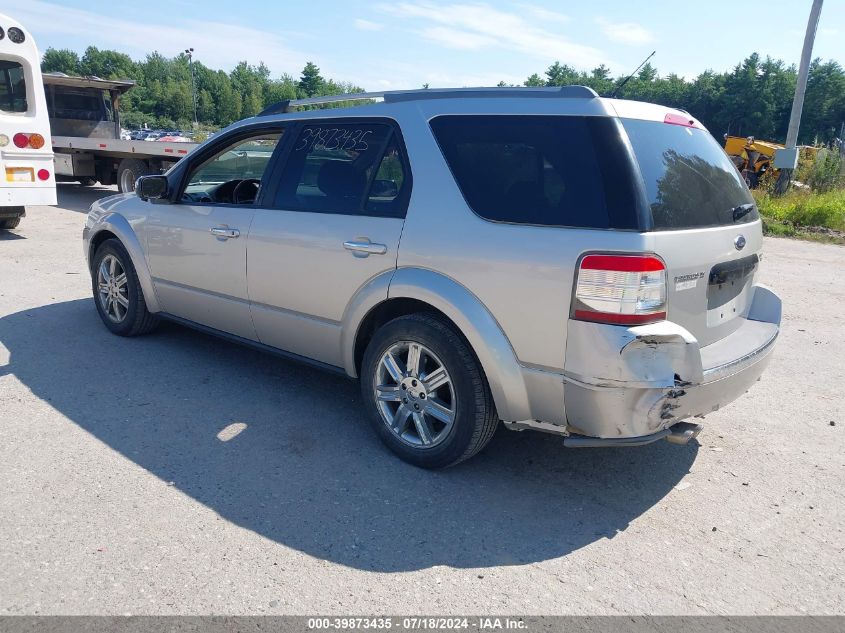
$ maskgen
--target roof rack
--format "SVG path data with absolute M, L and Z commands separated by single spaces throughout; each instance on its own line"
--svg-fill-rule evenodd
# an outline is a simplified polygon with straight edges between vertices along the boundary
M 393 103 L 417 100 L 446 99 L 466 97 L 475 98 L 512 98 L 516 97 L 527 98 L 595 98 L 599 95 L 589 87 L 577 85 L 550 88 L 516 87 L 424 89 L 354 93 L 292 100 L 283 100 L 271 105 L 256 116 L 264 116 L 291 112 L 293 108 L 306 106 L 321 105 L 341 102 L 382 99 L 386 103 Z

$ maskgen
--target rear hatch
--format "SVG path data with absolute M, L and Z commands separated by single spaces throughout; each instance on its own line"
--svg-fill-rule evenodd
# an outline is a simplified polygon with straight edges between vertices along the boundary
M 704 347 L 739 329 L 748 311 L 753 285 L 761 257 L 762 230 L 754 200 L 744 182 L 728 157 L 712 136 L 703 128 L 687 124 L 690 120 L 672 114 L 665 121 L 622 119 L 643 179 L 644 191 L 651 212 L 652 226 L 647 236 L 647 247 L 664 260 L 667 271 L 667 319 L 688 329 Z

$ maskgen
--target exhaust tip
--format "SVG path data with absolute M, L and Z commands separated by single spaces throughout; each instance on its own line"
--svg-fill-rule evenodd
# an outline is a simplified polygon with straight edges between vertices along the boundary
M 692 440 L 696 438 L 703 429 L 703 425 L 686 422 L 679 422 L 669 429 L 670 433 L 665 438 L 668 442 L 679 445 L 686 445 Z

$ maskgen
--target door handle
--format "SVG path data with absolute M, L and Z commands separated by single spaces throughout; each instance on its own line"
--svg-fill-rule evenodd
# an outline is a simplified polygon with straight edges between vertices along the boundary
M 370 242 L 367 238 L 362 240 L 349 240 L 344 242 L 343 245 L 345 249 L 350 251 L 357 256 L 363 256 L 365 257 L 371 254 L 384 255 L 387 251 L 387 246 L 384 244 Z
M 240 232 L 237 228 L 219 227 L 210 227 L 210 233 L 216 237 L 225 239 L 236 238 L 240 236 Z

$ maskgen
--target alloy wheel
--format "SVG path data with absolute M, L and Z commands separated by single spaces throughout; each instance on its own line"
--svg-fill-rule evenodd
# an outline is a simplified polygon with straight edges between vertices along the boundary
M 108 318 L 115 323 L 122 323 L 127 315 L 129 304 L 128 290 L 126 273 L 119 259 L 113 255 L 109 254 L 102 259 L 98 268 L 98 295 L 101 307 Z
M 401 341 L 394 344 L 384 352 L 376 369 L 373 394 L 382 420 L 396 437 L 415 448 L 431 449 L 446 439 L 454 424 L 456 412 L 456 399 L 451 377 L 445 365 L 430 349 L 416 341 Z

